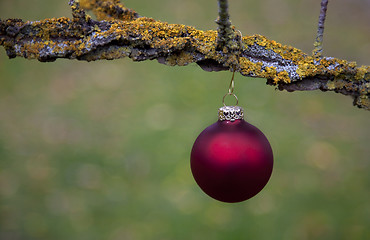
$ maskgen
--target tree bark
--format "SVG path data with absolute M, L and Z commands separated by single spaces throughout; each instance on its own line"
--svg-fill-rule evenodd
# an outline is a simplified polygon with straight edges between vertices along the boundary
M 265 78 L 268 84 L 276 86 L 279 90 L 296 91 L 306 91 L 313 90 L 332 91 L 353 97 L 355 106 L 369 110 L 370 106 L 369 92 L 370 84 L 370 66 L 357 66 L 355 62 L 317 55 L 309 55 L 294 47 L 280 44 L 261 35 L 243 36 L 232 26 L 228 15 L 220 16 L 217 22 L 219 26 L 218 30 L 201 31 L 189 26 L 177 24 L 171 24 L 140 16 L 134 11 L 126 8 L 116 0 L 86 0 L 76 1 L 70 0 L 73 16 L 72 20 L 67 17 L 47 19 L 39 21 L 25 21 L 17 19 L 0 20 L 0 44 L 4 47 L 9 58 L 22 57 L 29 59 L 37 59 L 43 62 L 54 61 L 58 58 L 63 58 L 90 61 L 128 57 L 134 61 L 155 60 L 162 64 L 184 66 L 196 62 L 204 71 L 217 71 L 226 70 L 240 72 L 243 76 Z M 83 9 L 92 11 L 97 17 L 99 21 L 95 21 L 88 16 Z M 220 8 L 220 14 L 226 13 Z

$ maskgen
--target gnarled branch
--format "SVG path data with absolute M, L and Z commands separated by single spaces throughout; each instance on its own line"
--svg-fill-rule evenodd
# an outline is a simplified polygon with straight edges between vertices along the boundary
M 357 66 L 356 63 L 329 57 L 311 56 L 293 47 L 281 44 L 260 35 L 246 36 L 242 37 L 236 34 L 231 25 L 224 25 L 220 24 L 219 31 L 201 31 L 189 26 L 177 24 L 171 24 L 140 16 L 134 11 L 126 8 L 116 0 L 81 0 L 81 7 L 93 11 L 98 17 L 99 21 L 92 20 L 80 7 L 77 1 L 70 0 L 74 18 L 56 18 L 39 21 L 24 21 L 17 19 L 0 20 L 0 45 L 4 46 L 9 57 L 13 58 L 17 56 L 42 61 L 53 61 L 59 58 L 65 58 L 90 61 L 128 57 L 135 61 L 151 60 L 155 59 L 162 64 L 184 66 L 194 62 L 207 71 L 234 70 L 245 76 L 266 78 L 269 85 L 277 85 L 279 90 L 296 91 L 303 91 L 319 89 L 323 91 L 333 91 L 354 97 L 354 105 L 369 110 L 370 66 Z M 220 16 L 219 24 L 224 17 Z

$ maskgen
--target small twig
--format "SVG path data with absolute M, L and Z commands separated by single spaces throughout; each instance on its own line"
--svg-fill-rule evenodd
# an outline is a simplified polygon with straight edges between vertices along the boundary
M 326 17 L 327 8 L 328 2 L 330 0 L 322 0 L 321 3 L 321 8 L 319 18 L 317 34 L 314 44 L 313 56 L 317 58 L 321 58 L 323 49 L 323 41 L 324 25 Z
M 218 13 L 219 15 L 217 20 L 216 21 L 217 24 L 219 24 L 219 28 L 218 29 L 219 33 L 224 33 L 228 31 L 228 28 L 229 30 L 231 26 L 230 17 L 228 11 L 228 1 L 226 0 L 219 0 L 218 3 L 219 7 L 219 11 Z
M 218 30 L 217 49 L 222 50 L 225 46 L 227 50 L 231 50 L 231 52 L 235 52 L 235 51 L 240 49 L 240 40 L 238 41 L 234 41 L 238 36 L 235 32 L 232 26 L 228 10 L 228 1 L 226 0 L 218 0 L 219 10 L 218 14 L 219 14 L 218 18 L 217 18 L 216 22 L 218 25 Z
M 71 5 L 72 14 L 73 18 L 79 20 L 84 20 L 86 21 L 91 18 L 90 17 L 86 15 L 85 11 L 84 10 L 80 8 L 80 5 L 79 0 L 70 0 L 69 3 L 70 7 Z

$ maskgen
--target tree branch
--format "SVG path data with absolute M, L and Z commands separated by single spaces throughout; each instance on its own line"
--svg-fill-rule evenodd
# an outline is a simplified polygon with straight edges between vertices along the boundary
M 20 57 L 42 61 L 53 61 L 59 58 L 64 58 L 90 61 L 128 57 L 135 61 L 151 60 L 155 59 L 162 64 L 184 66 L 195 62 L 203 69 L 207 71 L 234 70 L 245 76 L 265 78 L 268 84 L 277 86 L 279 90 L 296 91 L 305 91 L 319 89 L 323 91 L 332 91 L 351 96 L 355 99 L 354 105 L 369 110 L 370 66 L 357 67 L 356 63 L 329 57 L 314 58 L 293 47 L 284 45 L 268 39 L 260 35 L 246 36 L 239 41 L 241 46 L 238 51 L 230 51 L 229 47 L 219 49 L 220 43 L 220 26 L 218 31 L 201 31 L 191 27 L 178 24 L 171 24 L 144 17 L 139 17 L 137 13 L 126 8 L 114 0 L 83 0 L 81 6 L 91 10 L 101 18 L 106 20 L 96 21 L 87 16 L 78 5 L 78 1 L 70 1 L 73 12 L 73 18 L 56 18 L 39 21 L 24 21 L 17 19 L 0 20 L 0 45 L 4 46 L 9 58 Z M 231 46 L 224 42 L 225 46 Z
M 112 20 L 116 19 L 119 20 L 128 21 L 133 20 L 139 17 L 139 15 L 133 10 L 129 9 L 125 7 L 120 2 L 120 0 L 80 0 L 81 7 L 87 10 L 92 10 L 94 14 L 97 18 L 99 20 Z M 72 1 L 75 2 L 79 2 L 77 1 Z
M 323 41 L 324 25 L 326 17 L 327 8 L 328 2 L 328 0 L 322 0 L 321 3 L 321 8 L 319 18 L 317 34 L 314 44 L 314 47 L 313 54 L 316 58 L 320 58 L 322 55 L 323 47 L 322 49 Z

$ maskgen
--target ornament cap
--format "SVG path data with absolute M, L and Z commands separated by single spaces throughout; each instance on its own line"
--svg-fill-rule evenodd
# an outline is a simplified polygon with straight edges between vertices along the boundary
M 224 106 L 218 109 L 218 120 L 221 121 L 232 121 L 244 119 L 244 111 L 242 107 L 236 106 Z

